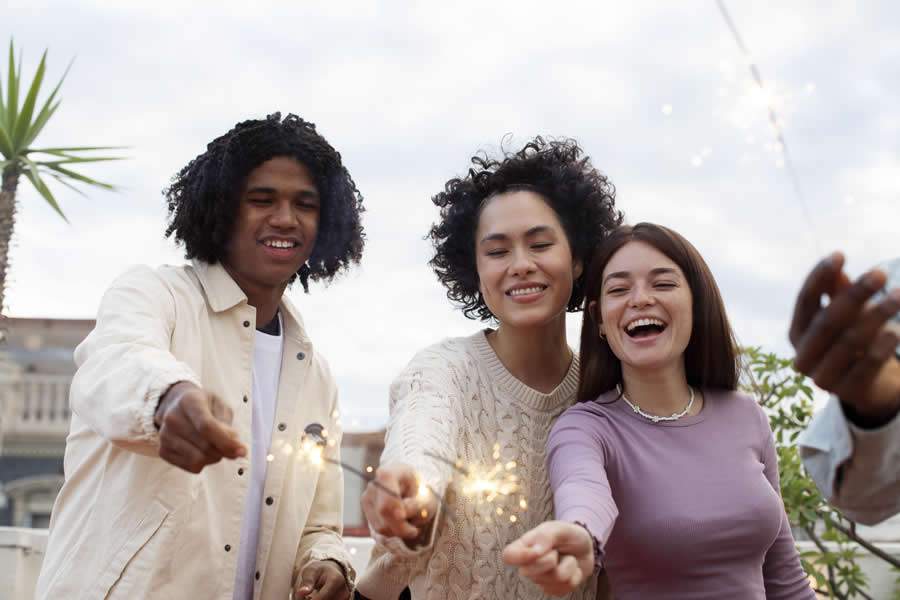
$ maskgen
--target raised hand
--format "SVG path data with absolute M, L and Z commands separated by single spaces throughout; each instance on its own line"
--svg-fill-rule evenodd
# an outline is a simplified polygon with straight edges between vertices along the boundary
M 432 521 L 437 509 L 437 498 L 427 489 L 421 492 L 418 477 L 414 469 L 408 465 L 397 463 L 379 467 L 375 474 L 375 483 L 369 482 L 362 496 L 363 510 L 372 529 L 376 532 L 387 537 L 401 537 L 409 544 L 417 542 Z
M 223 458 L 233 459 L 247 455 L 247 448 L 240 440 L 237 431 L 230 426 L 233 416 L 231 409 L 217 397 L 189 382 L 180 382 L 170 387 L 160 401 L 154 420 L 160 431 L 159 457 L 171 464 L 193 473 L 199 473 L 205 466 L 219 462 Z
M 790 339 L 796 350 L 795 366 L 799 371 L 809 375 L 819 387 L 835 394 L 861 424 L 875 425 L 890 420 L 900 409 L 900 362 L 894 357 L 900 334 L 895 326 L 886 323 L 900 311 L 900 289 L 889 290 L 879 301 L 871 300 L 886 285 L 886 274 L 879 270 L 869 271 L 852 283 L 843 271 L 844 257 L 838 252 L 822 261 L 810 272 L 798 296 L 790 329 Z M 823 295 L 829 296 L 830 303 L 824 308 L 821 301 Z
M 518 567 L 520 575 L 534 582 L 547 594 L 554 596 L 563 596 L 575 590 L 585 581 L 589 579 L 594 569 L 594 556 L 593 541 L 585 528 L 577 524 L 560 521 L 547 521 L 532 529 L 504 548 L 502 556 L 504 562 L 509 565 Z

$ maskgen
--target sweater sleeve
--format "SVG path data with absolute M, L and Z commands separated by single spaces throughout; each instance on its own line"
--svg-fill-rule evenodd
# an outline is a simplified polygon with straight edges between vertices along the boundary
M 547 451 L 548 470 L 554 495 L 555 515 L 558 520 L 580 523 L 585 526 L 596 542 L 599 551 L 595 559 L 597 567 L 601 565 L 603 550 L 618 516 L 618 510 L 613 498 L 606 471 L 607 455 L 598 426 L 598 420 L 589 418 L 583 411 L 567 411 L 557 420 L 548 438 Z
M 766 553 L 763 565 L 763 576 L 767 600 L 815 600 L 816 596 L 811 587 L 808 577 L 802 568 L 786 511 L 782 510 L 780 530 L 775 540 Z M 762 459 L 764 466 L 764 474 L 780 498 L 780 487 L 778 463 L 773 434 L 766 416 L 760 407 L 756 405 L 763 437 L 762 444 Z
M 452 464 L 459 455 L 456 445 L 457 413 L 453 408 L 461 405 L 463 393 L 453 374 L 453 347 L 438 345 L 418 353 L 405 369 L 393 382 L 390 389 L 390 415 L 381 464 L 402 463 L 409 465 L 419 474 L 420 482 L 427 485 L 439 498 L 443 498 L 452 474 Z M 375 540 L 393 554 L 406 557 L 423 556 L 431 552 L 442 515 L 440 502 L 427 541 L 412 549 L 399 537 L 385 537 L 373 532 Z

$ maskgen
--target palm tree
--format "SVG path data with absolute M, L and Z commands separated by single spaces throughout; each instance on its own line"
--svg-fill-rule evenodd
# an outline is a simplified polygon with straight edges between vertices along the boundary
M 9 249 L 15 223 L 16 195 L 20 176 L 24 176 L 57 213 L 68 222 L 57 201 L 44 180 L 49 177 L 84 196 L 76 183 L 111 190 L 115 187 L 71 170 L 72 164 L 118 160 L 122 157 L 92 155 L 95 151 L 115 150 L 119 147 L 74 147 L 34 148 L 32 144 L 59 107 L 61 100 L 57 99 L 57 95 L 69 69 L 68 68 L 38 111 L 37 100 L 45 73 L 47 54 L 45 50 L 24 98 L 20 103 L 20 92 L 26 89 L 22 84 L 21 54 L 17 68 L 14 46 L 10 40 L 6 96 L 4 100 L 2 74 L 0 78 L 0 169 L 2 173 L 2 186 L 0 190 L 0 313 L 4 307 Z

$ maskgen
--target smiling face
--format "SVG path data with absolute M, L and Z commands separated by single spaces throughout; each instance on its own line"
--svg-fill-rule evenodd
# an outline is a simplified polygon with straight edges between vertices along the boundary
M 240 196 L 234 228 L 223 263 L 233 278 L 248 295 L 262 290 L 283 289 L 310 256 L 315 243 L 319 224 L 320 200 L 312 175 L 306 167 L 293 158 L 276 157 L 261 164 L 249 173 Z
M 515 327 L 529 327 L 545 325 L 557 318 L 563 318 L 572 292 L 574 280 L 581 275 L 582 267 L 579 261 L 574 262 L 569 241 L 556 213 L 539 194 L 529 191 L 510 191 L 491 198 L 481 212 L 475 237 L 479 289 L 487 306 L 502 324 Z
M 649 244 L 633 240 L 624 245 L 611 257 L 603 271 L 600 298 L 600 332 L 604 334 L 612 351 L 621 362 L 624 370 L 656 370 L 673 366 L 682 367 L 686 348 L 690 340 L 693 326 L 692 295 L 688 282 L 679 266 L 664 254 Z

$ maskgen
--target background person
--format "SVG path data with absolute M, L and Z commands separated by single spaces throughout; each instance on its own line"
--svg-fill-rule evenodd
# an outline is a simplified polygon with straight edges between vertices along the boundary
M 900 259 L 887 263 L 884 268 L 868 272 L 852 283 L 843 270 L 844 256 L 837 252 L 818 264 L 808 276 L 798 296 L 790 331 L 790 339 L 796 350 L 795 367 L 813 379 L 817 386 L 832 393 L 824 409 L 816 414 L 798 441 L 801 456 L 808 471 L 828 500 L 850 518 L 861 523 L 873 525 L 900 511 L 900 344 Z M 822 296 L 829 296 L 828 306 L 822 306 Z

